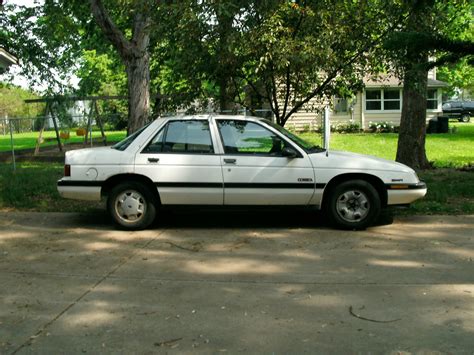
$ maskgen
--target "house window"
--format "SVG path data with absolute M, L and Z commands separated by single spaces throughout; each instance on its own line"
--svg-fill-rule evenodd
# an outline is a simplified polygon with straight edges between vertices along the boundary
M 438 98 L 437 89 L 428 89 L 427 94 L 427 109 L 434 110 L 436 110 L 438 107 Z
M 399 111 L 401 106 L 401 100 L 400 89 L 370 89 L 366 90 L 366 111 L 384 111 L 386 110 L 390 111 Z
M 400 110 L 400 90 L 398 89 L 385 89 L 387 90 L 383 90 L 383 109 L 386 110 Z

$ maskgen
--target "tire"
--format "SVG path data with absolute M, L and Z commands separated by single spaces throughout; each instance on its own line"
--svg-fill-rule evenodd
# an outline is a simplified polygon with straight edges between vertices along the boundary
M 330 192 L 325 206 L 329 219 L 335 227 L 342 229 L 348 229 L 357 230 L 364 229 L 371 225 L 380 215 L 381 205 L 379 194 L 371 184 L 363 180 L 351 180 L 342 183 L 336 186 Z
M 148 187 L 138 182 L 129 182 L 116 185 L 111 191 L 107 200 L 107 208 L 113 220 L 121 229 L 130 230 L 141 230 L 147 228 L 154 220 L 156 216 L 156 211 L 155 200 L 153 194 Z
M 470 115 L 468 114 L 464 114 L 460 117 L 459 122 L 463 122 L 466 123 L 470 122 Z

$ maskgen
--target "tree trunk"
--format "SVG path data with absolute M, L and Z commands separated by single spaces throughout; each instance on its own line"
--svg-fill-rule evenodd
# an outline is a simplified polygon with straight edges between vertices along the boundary
M 130 134 L 143 126 L 147 122 L 150 111 L 150 72 L 149 63 L 150 61 L 148 48 L 150 40 L 150 30 L 151 18 L 148 1 L 144 0 L 134 2 L 135 8 L 135 13 L 133 21 L 132 38 L 128 40 L 112 20 L 101 0 L 90 0 L 91 7 L 91 11 L 97 23 L 105 35 L 116 49 L 126 68 L 129 99 L 128 126 L 127 133 Z
M 426 169 L 431 167 L 426 155 L 425 146 L 426 127 L 427 91 L 428 61 L 428 52 L 419 46 L 412 46 L 407 47 L 403 65 L 404 73 L 404 82 L 402 110 L 396 160 L 409 166 L 414 169 Z M 416 0 L 411 5 L 409 18 L 406 30 L 413 33 L 422 33 L 430 31 L 433 18 L 432 14 L 433 0 Z
M 125 62 L 127 75 L 127 80 L 129 97 L 128 104 L 128 123 L 127 133 L 130 134 L 142 127 L 147 123 L 150 113 L 150 82 L 149 57 L 148 53 L 144 53 L 141 57 L 132 57 Z
M 404 81 L 403 98 L 401 118 L 396 160 L 415 169 L 426 169 L 430 167 L 426 154 L 425 147 L 427 96 L 427 78 L 428 72 L 424 65 L 416 64 L 412 64 L 410 69 L 406 67 Z M 428 59 L 426 55 L 422 55 L 418 63 L 427 63 Z
M 232 110 L 234 107 L 234 97 L 231 85 L 231 78 L 230 76 L 234 71 L 232 67 L 234 65 L 232 58 L 233 54 L 229 49 L 230 38 L 229 37 L 233 30 L 232 25 L 235 15 L 224 1 L 218 1 L 215 6 L 217 22 L 218 40 L 216 56 L 217 56 L 217 65 L 216 72 L 219 89 L 219 107 L 221 112 Z

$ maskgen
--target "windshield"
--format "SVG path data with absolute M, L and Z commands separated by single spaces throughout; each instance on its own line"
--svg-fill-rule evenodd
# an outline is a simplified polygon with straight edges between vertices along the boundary
M 321 146 L 315 145 L 303 139 L 288 131 L 279 125 L 267 120 L 262 120 L 266 123 L 272 127 L 276 129 L 285 136 L 291 140 L 306 151 L 307 152 L 319 152 L 325 150 L 320 147 Z
M 112 148 L 117 150 L 124 151 L 136 138 L 139 135 L 150 125 L 148 124 L 132 134 L 121 141 L 112 146 Z

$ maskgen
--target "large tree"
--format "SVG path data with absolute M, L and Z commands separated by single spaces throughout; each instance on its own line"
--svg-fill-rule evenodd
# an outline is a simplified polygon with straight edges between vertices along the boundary
M 395 31 L 387 41 L 386 46 L 390 52 L 389 61 L 397 67 L 399 75 L 403 80 L 403 102 L 396 160 L 416 169 L 425 169 L 430 167 L 425 148 L 427 95 L 427 81 L 428 71 L 435 66 L 457 61 L 466 56 L 472 56 L 474 48 L 472 42 L 459 39 L 459 33 L 467 29 L 472 18 L 472 5 L 467 1 L 450 2 L 434 0 L 403 0 L 401 9 L 407 14 L 407 21 L 400 31 Z
M 128 132 L 132 132 L 143 126 L 148 119 L 150 107 L 150 56 L 149 49 L 152 20 L 159 2 L 150 0 L 122 1 L 119 8 L 116 2 L 105 3 L 101 0 L 92 0 L 88 3 L 81 1 L 58 2 L 54 0 L 45 0 L 43 4 L 36 4 L 32 7 L 16 6 L 9 6 L 5 10 L 7 14 L 0 19 L 3 30 L 0 34 L 7 47 L 12 49 L 21 59 L 22 72 L 33 82 L 37 82 L 49 88 L 44 94 L 61 94 L 68 86 L 66 80 L 74 72 L 79 73 L 91 50 L 99 50 L 99 55 L 107 54 L 116 68 L 116 58 L 122 62 L 126 72 L 129 101 Z M 90 79 L 87 85 L 92 90 Z M 108 43 L 112 43 L 111 51 Z M 80 90 L 83 94 L 88 90 Z M 94 21 L 98 26 L 94 27 Z
M 150 55 L 149 51 L 150 37 L 150 31 L 152 23 L 152 11 L 158 1 L 136 0 L 131 10 L 133 14 L 132 28 L 130 38 L 127 38 L 123 32 L 117 27 L 101 0 L 90 0 L 91 10 L 95 20 L 105 35 L 117 51 L 126 68 L 129 100 L 129 107 L 128 132 L 129 134 L 137 130 L 147 122 L 150 114 Z
M 275 6 L 256 11 L 254 15 L 254 26 L 244 35 L 243 52 L 245 56 L 245 62 L 241 72 L 245 84 L 251 87 L 254 94 L 263 96 L 269 104 L 278 124 L 283 126 L 294 113 L 305 108 L 315 109 L 307 106 L 313 98 L 325 99 L 335 94 L 345 96 L 361 88 L 364 77 L 373 70 L 377 70 L 377 62 L 372 52 L 381 43 L 383 38 L 397 25 L 397 21 L 390 23 L 391 17 L 387 15 L 385 1 L 306 1 L 295 2 L 279 1 Z

